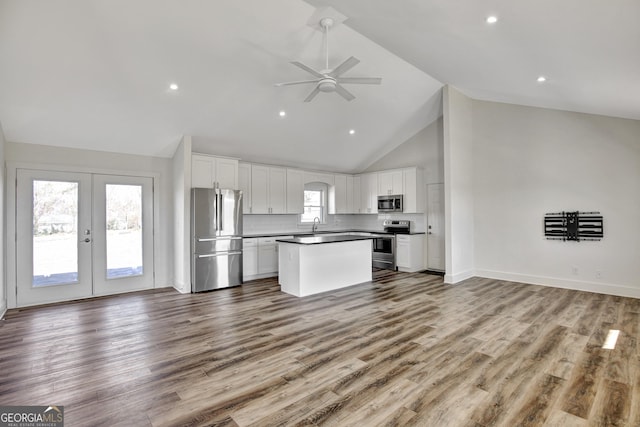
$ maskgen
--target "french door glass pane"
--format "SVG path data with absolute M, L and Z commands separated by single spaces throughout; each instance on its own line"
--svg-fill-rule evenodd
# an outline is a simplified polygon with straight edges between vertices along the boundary
M 113 279 L 143 275 L 142 236 L 142 185 L 136 185 L 106 184 L 106 231 L 107 279 Z
M 33 180 L 33 234 L 33 272 L 32 287 L 40 287 L 78 283 L 78 192 L 79 186 L 77 182 Z

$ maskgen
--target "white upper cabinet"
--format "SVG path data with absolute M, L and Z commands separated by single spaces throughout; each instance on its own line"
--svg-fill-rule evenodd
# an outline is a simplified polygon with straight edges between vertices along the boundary
M 403 170 L 390 170 L 378 172 L 378 191 L 377 195 L 383 196 L 386 195 L 400 195 L 404 193 L 403 178 Z
M 339 214 L 352 213 L 347 206 L 353 203 L 349 203 L 347 191 L 348 182 L 351 181 L 351 188 L 353 185 L 353 176 L 341 175 L 336 174 L 334 177 L 334 186 L 330 187 L 329 192 L 329 214 Z
M 252 209 L 251 174 L 251 164 L 249 163 L 239 162 L 238 167 L 238 187 L 243 193 L 243 214 L 248 214 L 252 213 Z
M 238 189 L 238 160 L 234 159 L 218 157 L 200 154 L 192 154 L 192 163 L 191 188 L 217 188 Z
M 361 209 L 360 197 L 361 195 L 361 176 L 352 176 L 352 183 L 351 187 L 347 184 L 347 200 L 349 212 L 355 214 L 360 213 Z
M 269 197 L 271 209 L 270 214 L 282 214 L 286 213 L 287 206 L 286 205 L 286 194 L 287 190 L 286 186 L 287 180 L 287 173 L 285 168 L 271 167 L 269 170 Z
M 286 213 L 286 169 L 279 167 L 272 167 L 253 164 L 251 170 L 251 188 L 252 200 L 251 213 L 256 214 L 281 214 Z
M 268 214 L 270 209 L 269 196 L 269 167 L 258 165 L 251 165 L 251 188 L 252 198 L 251 213 L 256 214 Z
M 378 173 L 369 173 L 360 175 L 360 213 L 369 214 L 377 213 L 378 180 Z
M 287 169 L 286 174 L 286 214 L 302 214 L 304 210 L 304 173 L 302 170 L 292 169 Z

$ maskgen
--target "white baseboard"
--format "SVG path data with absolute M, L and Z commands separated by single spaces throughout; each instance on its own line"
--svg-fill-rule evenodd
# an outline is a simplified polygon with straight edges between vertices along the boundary
M 0 302 L 0 319 L 3 319 L 5 314 L 7 310 L 7 307 L 6 300 Z
M 445 274 L 444 279 L 444 283 L 449 284 L 455 284 L 461 282 L 474 276 L 475 275 L 473 270 L 469 270 L 460 273 L 452 274 L 454 275 L 449 274 Z
M 187 294 L 191 292 L 191 287 L 189 286 L 185 286 L 185 284 L 183 283 L 175 283 L 173 286 L 174 289 L 183 294 Z
M 504 280 L 524 283 L 538 285 L 591 292 L 612 295 L 627 297 L 640 298 L 640 288 L 629 287 L 621 285 L 596 282 L 591 282 L 562 279 L 550 277 L 529 275 L 488 270 L 476 270 L 475 275 L 480 277 L 500 280 Z

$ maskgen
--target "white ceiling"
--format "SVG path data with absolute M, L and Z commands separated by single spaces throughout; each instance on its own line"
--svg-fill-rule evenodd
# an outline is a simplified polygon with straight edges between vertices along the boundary
M 0 0 L 0 121 L 9 141 L 171 157 L 182 135 L 192 135 L 195 150 L 239 157 L 246 160 L 346 172 L 360 171 L 425 127 L 441 114 L 440 88 L 447 82 L 475 98 L 640 119 L 640 2 L 634 0 L 585 1 L 581 0 L 492 0 L 405 0 L 393 2 L 386 0 L 164 0 Z M 350 19 L 330 32 L 331 67 L 354 55 L 362 61 L 344 76 L 374 76 L 383 78 L 382 86 L 348 85 L 356 99 L 348 103 L 336 94 L 319 94 L 310 104 L 302 102 L 314 86 L 273 87 L 276 82 L 307 79 L 309 75 L 287 62 L 295 59 L 317 69 L 322 68 L 322 34 L 306 24 L 318 6 L 331 5 Z M 494 12 L 500 19 L 491 27 L 483 19 Z M 181 86 L 177 93 L 167 90 L 171 81 Z M 535 80 L 541 73 L 549 78 L 544 85 Z M 280 109 L 287 112 L 285 119 L 278 116 Z

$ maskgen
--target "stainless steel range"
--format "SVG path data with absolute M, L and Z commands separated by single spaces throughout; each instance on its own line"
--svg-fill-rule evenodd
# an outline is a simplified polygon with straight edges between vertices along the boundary
M 372 257 L 372 266 L 378 268 L 396 270 L 396 249 L 395 234 L 410 234 L 410 221 L 398 220 L 384 220 L 383 225 L 384 233 L 377 234 L 373 234 Z

